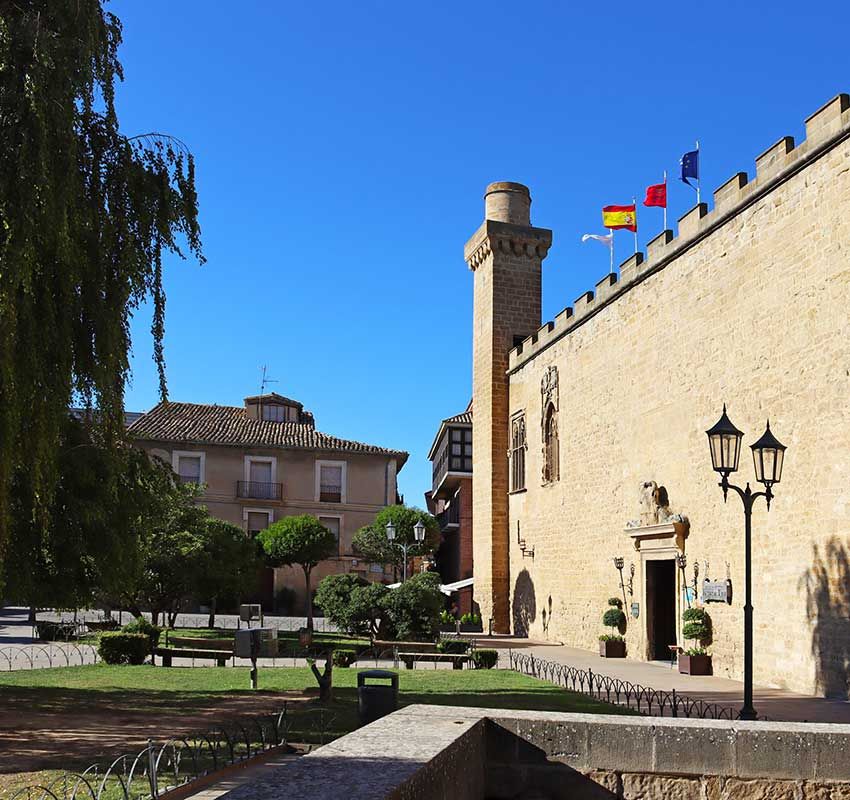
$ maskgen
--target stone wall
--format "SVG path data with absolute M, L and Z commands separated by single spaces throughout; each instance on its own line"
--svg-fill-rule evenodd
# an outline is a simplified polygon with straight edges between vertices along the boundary
M 228 800 L 273 800 L 296 797 L 308 800 L 333 796 L 343 788 L 347 800 L 633 800 L 848 800 L 850 796 L 850 762 L 845 758 L 850 741 L 850 726 L 675 720 L 667 719 L 436 706 L 409 706 L 286 765 L 269 769 L 262 777 L 227 793 Z
M 846 696 L 850 671 L 850 164 L 850 104 L 843 94 L 807 120 L 807 140 L 796 148 L 787 136 L 757 159 L 757 177 L 749 183 L 741 172 L 715 192 L 715 211 L 699 206 L 680 220 L 678 237 L 665 233 L 649 244 L 647 261 L 634 257 L 622 266 L 619 281 L 608 277 L 512 352 L 508 415 L 524 409 L 527 419 L 526 492 L 510 496 L 510 530 L 519 523 L 526 546 L 535 548 L 535 559 L 525 559 L 511 536 L 511 595 L 514 616 L 524 613 L 532 635 L 594 649 L 607 597 L 621 593 L 612 557 L 620 554 L 636 566 L 633 601 L 641 603 L 639 618 L 629 620 L 627 638 L 630 657 L 646 658 L 645 554 L 634 550 L 624 524 L 638 515 L 638 486 L 647 479 L 666 486 L 673 510 L 687 515 L 691 526 L 684 544 L 690 581 L 695 560 L 712 579 L 731 577 L 734 589 L 733 605 L 712 604 L 714 673 L 739 678 L 742 670 L 743 516 L 740 500 L 732 494 L 725 504 L 710 462 L 705 430 L 716 421 L 725 401 L 732 421 L 746 433 L 737 482 L 754 481 L 749 445 L 763 432 L 768 416 L 774 433 L 788 446 L 784 474 L 769 514 L 761 502 L 754 513 L 755 680 L 759 683 Z M 541 379 L 550 365 L 559 372 L 560 481 L 541 485 Z M 489 531 L 480 525 L 476 505 L 476 573 Z M 477 438 L 479 405 L 475 396 Z

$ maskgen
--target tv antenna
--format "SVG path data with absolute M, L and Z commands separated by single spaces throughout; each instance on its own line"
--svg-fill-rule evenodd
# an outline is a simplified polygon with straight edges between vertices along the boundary
M 267 376 L 267 365 L 262 365 L 262 372 L 259 403 L 259 419 L 262 419 L 262 402 L 266 387 L 271 383 L 277 383 L 278 381 Z

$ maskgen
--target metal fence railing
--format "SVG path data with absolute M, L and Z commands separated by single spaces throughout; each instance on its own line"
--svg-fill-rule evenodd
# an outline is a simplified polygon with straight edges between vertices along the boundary
M 306 741 L 323 745 L 330 736 L 334 718 L 325 708 L 317 708 L 294 713 L 285 702 L 281 710 L 255 717 L 235 718 L 199 733 L 180 735 L 163 742 L 150 741 L 139 751 L 120 755 L 105 766 L 93 765 L 82 771 L 64 771 L 43 784 L 35 784 L 23 787 L 11 794 L 9 800 L 155 800 L 178 788 L 215 772 L 294 741 Z
M 532 655 L 509 651 L 508 661 L 511 669 L 608 703 L 629 708 L 649 716 L 660 716 L 735 720 L 740 716 L 737 708 L 692 697 L 678 692 L 674 689 L 670 691 L 653 689 L 618 678 L 614 678 L 595 672 L 591 668 L 583 669 L 539 658 Z
M 95 645 L 83 643 L 45 643 L 41 644 L 8 646 L 0 649 L 0 671 L 13 671 L 57 667 L 79 666 L 98 663 L 100 659 Z

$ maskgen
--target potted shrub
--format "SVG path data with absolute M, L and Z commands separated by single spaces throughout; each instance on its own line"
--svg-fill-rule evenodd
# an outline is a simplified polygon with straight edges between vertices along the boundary
M 626 644 L 622 632 L 625 628 L 626 618 L 622 608 L 622 601 L 615 597 L 611 597 L 608 602 L 609 607 L 603 615 L 603 624 L 613 631 L 609 634 L 604 634 L 599 637 L 600 649 L 600 656 L 608 658 L 624 658 L 626 654 Z
M 450 611 L 444 609 L 440 612 L 439 619 L 439 630 L 442 632 L 456 632 L 457 628 L 457 621 Z
M 461 632 L 482 632 L 482 624 L 480 615 L 473 613 L 465 613 L 460 619 L 460 628 Z
M 694 641 L 695 646 L 680 653 L 678 657 L 678 666 L 680 674 L 699 675 L 712 675 L 712 661 L 711 654 L 704 648 L 711 640 L 711 620 L 704 608 L 693 608 L 686 609 L 683 615 L 683 639 Z

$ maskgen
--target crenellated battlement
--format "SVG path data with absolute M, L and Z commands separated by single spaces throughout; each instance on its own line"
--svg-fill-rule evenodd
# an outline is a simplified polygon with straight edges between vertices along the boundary
M 850 94 L 839 94 L 820 108 L 805 120 L 806 139 L 795 146 L 794 137 L 785 136 L 755 158 L 755 176 L 750 181 L 746 172 L 738 172 L 716 189 L 713 195 L 713 208 L 709 209 L 706 203 L 697 204 L 678 220 L 678 236 L 670 230 L 663 231 L 646 245 L 646 254 L 636 253 L 620 264 L 618 272 L 607 275 L 597 283 L 594 290 L 585 293 L 510 352 L 509 359 L 509 373 L 517 370 L 551 344 L 578 327 L 652 274 L 660 271 L 685 252 L 845 139 L 850 137 Z

